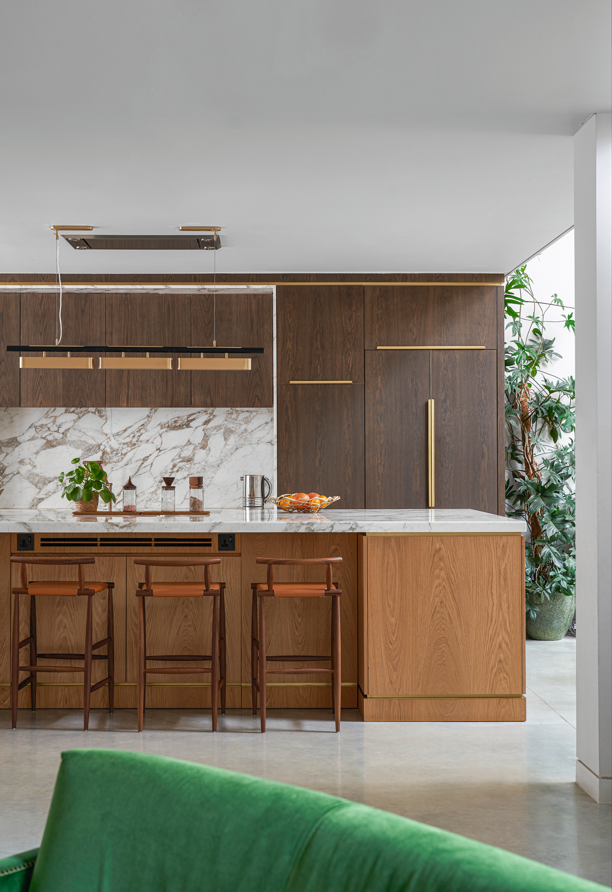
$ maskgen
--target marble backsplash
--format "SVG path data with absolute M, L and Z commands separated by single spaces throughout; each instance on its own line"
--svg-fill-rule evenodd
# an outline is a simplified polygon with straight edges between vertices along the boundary
M 69 469 L 72 458 L 99 459 L 102 463 L 117 494 L 130 476 L 138 488 L 138 506 L 144 509 L 159 509 L 161 476 L 175 476 L 177 510 L 187 508 L 189 475 L 203 476 L 205 508 L 241 507 L 241 474 L 266 474 L 276 484 L 276 457 L 274 413 L 272 409 L 180 409 L 114 408 L 81 409 L 59 408 L 0 408 L 0 508 L 71 508 L 61 496 L 61 487 L 57 479 L 60 472 Z

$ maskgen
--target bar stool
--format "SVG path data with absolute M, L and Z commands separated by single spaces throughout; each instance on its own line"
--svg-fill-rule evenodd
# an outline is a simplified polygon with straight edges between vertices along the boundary
M 140 583 L 136 593 L 139 598 L 139 650 L 138 673 L 138 732 L 143 730 L 147 674 L 178 674 L 211 673 L 212 730 L 216 732 L 219 692 L 221 701 L 221 713 L 225 715 L 226 701 L 226 648 L 224 595 L 226 583 L 210 583 L 210 566 L 221 564 L 221 558 L 153 559 L 134 559 L 134 564 L 145 566 L 145 581 Z M 192 654 L 148 655 L 146 645 L 146 616 L 145 601 L 146 597 L 213 597 L 212 655 Z M 204 582 L 164 582 L 156 583 L 152 581 L 151 567 L 193 567 L 204 566 Z M 211 661 L 211 666 L 203 668 L 147 668 L 148 661 Z
M 10 561 L 21 565 L 21 587 L 13 587 L 14 603 L 12 635 L 12 670 L 11 685 L 12 707 L 12 727 L 16 729 L 18 701 L 18 691 L 30 683 L 32 711 L 36 710 L 36 676 L 38 672 L 49 672 L 84 673 L 84 730 L 88 730 L 91 693 L 108 684 L 109 712 L 113 713 L 114 687 L 114 665 L 113 582 L 85 582 L 83 565 L 95 564 L 95 558 L 38 557 L 32 556 L 11 556 Z M 69 597 L 87 597 L 84 653 L 37 653 L 36 614 L 36 596 Z M 27 581 L 27 565 L 40 567 L 51 566 L 78 566 L 78 581 Z M 107 637 L 92 644 L 92 598 L 107 589 Z M 30 636 L 19 641 L 19 595 L 30 595 Z M 40 659 L 67 659 L 84 661 L 84 667 L 61 666 L 39 666 L 36 661 Z M 107 660 L 107 676 L 95 684 L 91 684 L 93 660 Z M 29 665 L 19 666 L 20 650 L 28 645 L 30 649 Z M 19 682 L 19 673 L 25 671 L 30 673 L 27 678 Z M 107 654 L 93 653 L 106 644 Z
M 261 732 L 265 733 L 267 673 L 300 674 L 327 673 L 332 675 L 332 707 L 335 717 L 336 731 L 340 732 L 341 712 L 341 643 L 340 598 L 342 591 L 332 578 L 333 565 L 342 563 L 342 557 L 306 559 L 279 559 L 257 558 L 255 563 L 267 565 L 267 584 L 252 582 L 252 625 L 251 664 L 253 715 L 257 714 L 257 691 L 260 699 Z M 332 597 L 331 656 L 303 655 L 278 655 L 268 656 L 266 651 L 265 608 L 265 598 L 298 598 L 302 597 L 319 598 Z M 274 565 L 295 566 L 326 565 L 326 583 L 274 583 L 273 570 Z M 281 668 L 267 669 L 267 661 L 289 662 L 331 661 L 331 668 L 299 668 L 295 669 Z M 259 621 L 258 616 L 258 599 L 259 603 Z

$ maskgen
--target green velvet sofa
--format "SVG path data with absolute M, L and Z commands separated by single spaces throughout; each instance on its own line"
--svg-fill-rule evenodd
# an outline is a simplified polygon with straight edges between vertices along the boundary
M 416 892 L 467 892 L 519 890 L 558 892 L 604 888 L 497 849 L 372 808 L 308 790 L 196 764 L 136 753 L 89 749 L 64 752 L 40 849 L 0 860 L 0 892 L 222 892 Z

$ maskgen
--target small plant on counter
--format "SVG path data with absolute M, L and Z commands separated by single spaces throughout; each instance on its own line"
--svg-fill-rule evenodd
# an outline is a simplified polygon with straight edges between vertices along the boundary
M 61 497 L 73 502 L 91 502 L 95 495 L 99 496 L 105 504 L 116 501 L 116 497 L 109 488 L 107 474 L 96 461 L 82 462 L 80 458 L 76 458 L 71 461 L 74 468 L 66 473 L 62 472 L 58 478 L 60 483 L 65 483 Z
M 552 304 L 561 308 L 565 327 L 574 332 L 573 313 L 565 314 L 563 302 L 554 294 L 550 305 L 543 305 L 534 295 L 531 280 L 524 265 L 510 276 L 505 286 L 505 314 L 511 337 L 505 346 L 506 490 L 507 516 L 524 518 L 529 526 L 526 553 L 526 611 L 534 621 L 541 606 L 559 596 L 572 597 L 575 593 L 575 455 L 573 438 L 564 444 L 560 442 L 562 434 L 573 434 L 575 429 L 575 385 L 573 377 L 562 378 L 542 372 L 552 360 L 560 356 L 554 349 L 555 339 L 546 337 L 545 316 Z

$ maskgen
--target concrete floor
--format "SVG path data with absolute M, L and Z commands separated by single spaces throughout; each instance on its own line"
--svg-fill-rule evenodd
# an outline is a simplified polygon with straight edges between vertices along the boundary
M 612 809 L 595 804 L 575 783 L 575 639 L 567 638 L 560 642 L 527 642 L 528 692 L 528 722 L 507 724 L 498 723 L 364 724 L 356 711 L 344 711 L 341 735 L 335 735 L 329 711 L 271 711 L 266 735 L 258 734 L 258 721 L 248 712 L 236 711 L 220 719 L 219 733 L 210 733 L 210 714 L 173 710 L 147 711 L 145 733 L 137 735 L 135 711 L 94 712 L 88 733 L 81 731 L 82 713 L 75 711 L 20 711 L 18 730 L 12 732 L 9 711 L 0 711 L 0 856 L 36 846 L 40 841 L 62 749 L 92 746 L 149 752 L 191 760 L 312 788 L 364 803 L 495 845 L 588 879 L 612 886 L 611 845 Z

